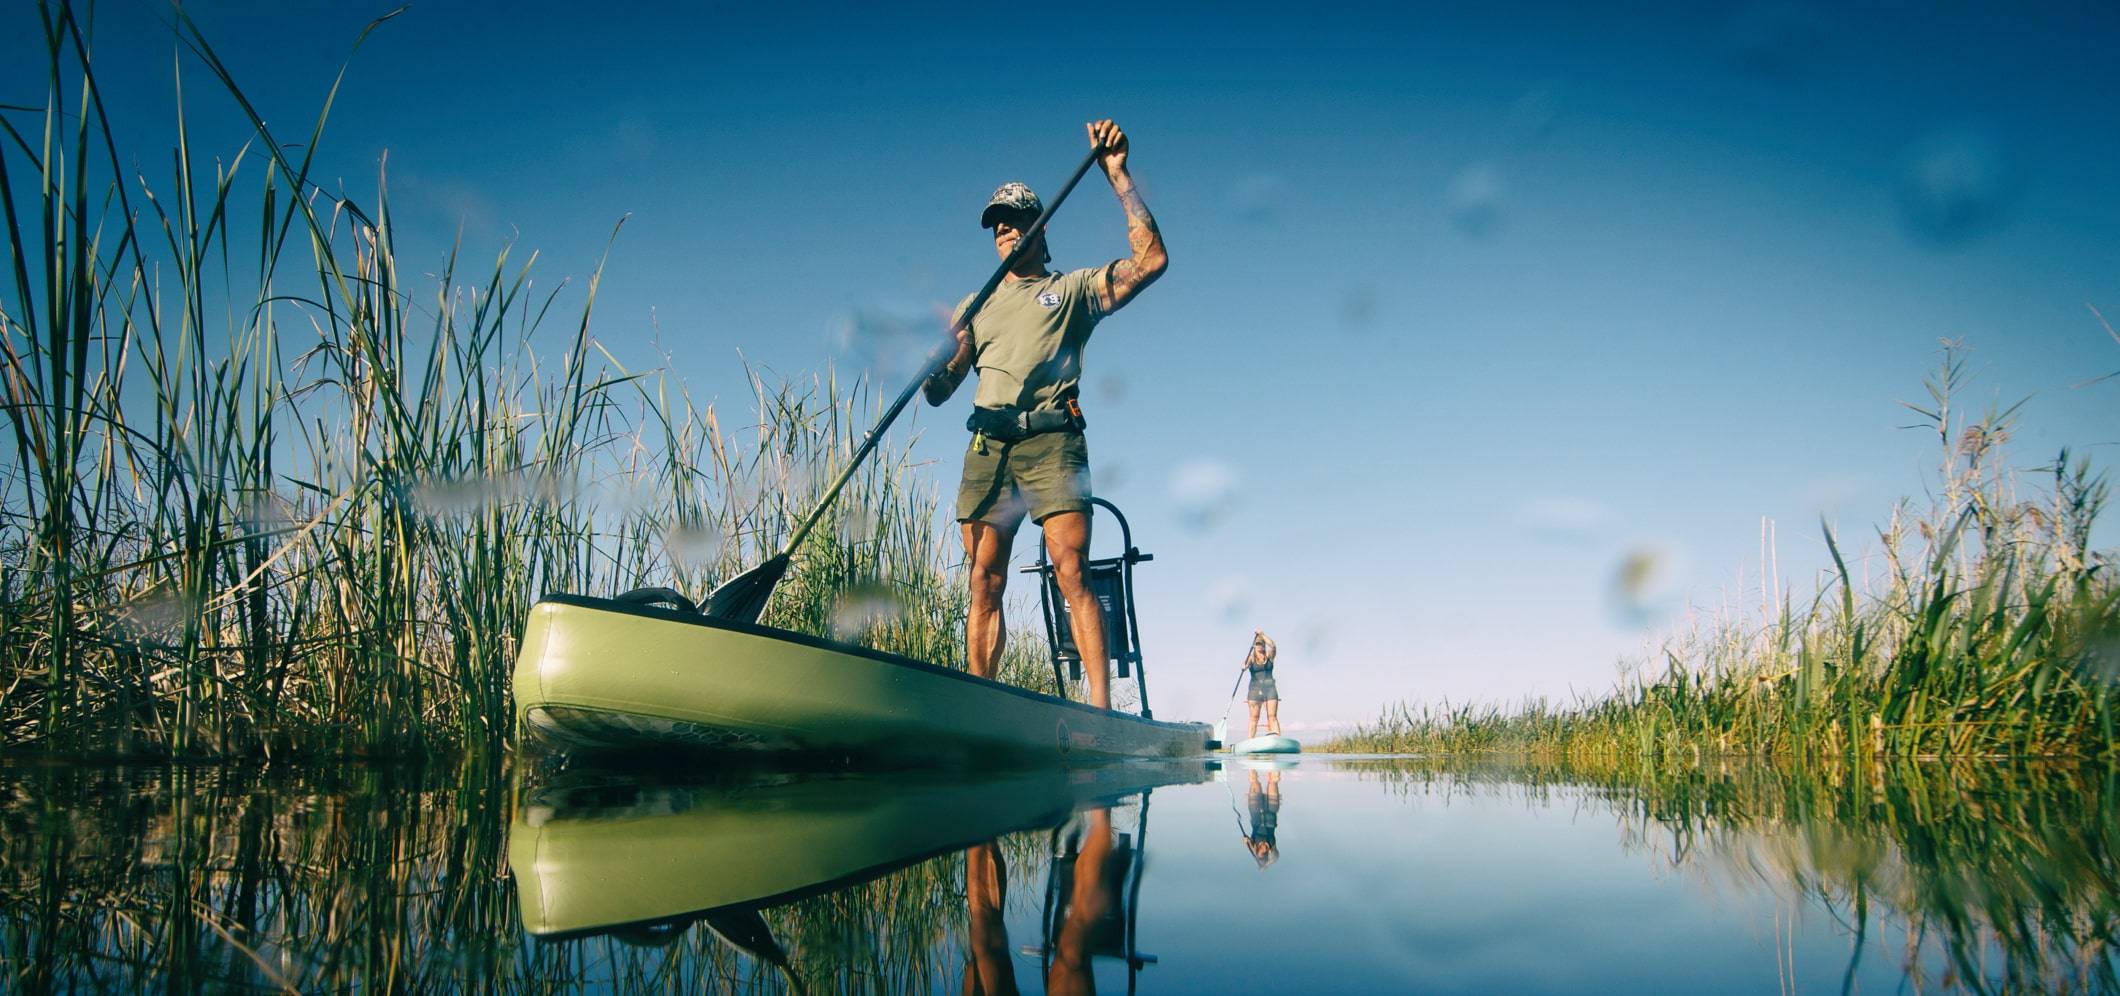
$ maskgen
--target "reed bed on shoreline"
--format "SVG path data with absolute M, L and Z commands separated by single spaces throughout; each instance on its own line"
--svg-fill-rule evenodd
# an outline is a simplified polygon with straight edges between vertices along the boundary
M 10 259 L 0 278 L 0 397 L 9 429 L 0 457 L 0 748 L 138 755 L 410 754 L 501 747 L 510 734 L 508 675 L 525 610 L 544 591 L 611 594 L 640 585 L 672 585 L 695 595 L 772 553 L 858 443 L 876 405 L 865 384 L 752 376 L 757 418 L 736 429 L 658 369 L 629 370 L 591 334 L 600 267 L 575 305 L 533 283 L 530 264 L 505 248 L 480 265 L 454 250 L 430 287 L 402 279 L 386 186 L 364 199 L 320 187 L 309 173 L 332 99 L 299 144 L 272 133 L 196 27 L 176 12 L 188 68 L 212 81 L 203 95 L 177 81 L 177 146 L 168 178 L 137 175 L 102 109 L 85 26 L 63 2 L 43 9 L 51 96 L 40 112 L 0 111 L 0 195 Z M 937 527 L 937 495 L 910 472 L 904 450 L 884 446 L 853 480 L 827 525 L 805 545 L 763 622 L 933 660 L 961 660 L 965 594 L 948 569 L 956 544 Z M 208 160 L 192 148 L 184 108 L 220 99 L 247 116 L 256 138 L 230 156 Z M 1007 676 L 1039 684 L 1036 654 L 1011 654 Z
M 1928 402 L 1909 406 L 1936 437 L 1942 453 L 1933 507 L 1921 514 L 1902 504 L 1876 536 L 1883 576 L 1867 582 L 1850 571 L 1842 539 L 1822 524 L 1834 565 L 1807 599 L 1773 597 L 1757 614 L 1713 619 L 1666 640 L 1660 655 L 1603 698 L 1561 705 L 1536 700 L 1513 707 L 1400 703 L 1327 748 L 1363 752 L 1502 752 L 1663 759 L 1732 753 L 1787 757 L 1941 756 L 2113 757 L 2120 664 L 2120 591 L 2113 552 L 2092 550 L 2090 532 L 2109 495 L 2105 477 L 2064 449 L 2039 475 L 2036 489 L 2003 468 L 2003 454 L 2018 408 L 1967 414 L 1953 403 L 1967 379 L 1964 346 L 1949 341 L 1927 383 Z

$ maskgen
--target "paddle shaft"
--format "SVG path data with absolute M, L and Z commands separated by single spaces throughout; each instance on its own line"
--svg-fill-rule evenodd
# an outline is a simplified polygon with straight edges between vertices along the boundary
M 780 557 L 791 555 L 823 517 L 854 472 L 879 443 L 884 433 L 923 385 L 954 353 L 957 347 L 955 338 L 968 324 L 1017 263 L 1031 248 L 1053 214 L 1081 180 L 1103 151 L 1100 147 L 1093 147 L 1059 192 L 1018 239 L 1017 244 L 970 302 L 952 322 L 945 336 L 946 342 L 927 358 L 920 370 L 864 438 L 861 445 L 836 478 L 816 508 L 801 524 L 781 552 Z
M 1230 710 L 1233 708 L 1238 690 L 1242 687 L 1249 670 L 1249 655 L 1241 667 L 1236 683 L 1233 687 L 1231 695 L 1225 709 L 1223 721 L 1226 724 Z

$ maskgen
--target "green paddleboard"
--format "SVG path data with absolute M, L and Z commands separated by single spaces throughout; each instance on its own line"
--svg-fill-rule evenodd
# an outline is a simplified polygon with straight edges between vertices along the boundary
M 603 747 L 650 749 L 676 745 L 729 752 L 817 754 L 909 766 L 1049 762 L 1056 759 L 1202 756 L 1212 733 L 1206 724 L 1164 722 L 1013 687 L 951 668 L 777 629 L 669 609 L 580 596 L 548 595 L 531 609 L 512 679 L 518 721 L 530 736 L 562 748 Z

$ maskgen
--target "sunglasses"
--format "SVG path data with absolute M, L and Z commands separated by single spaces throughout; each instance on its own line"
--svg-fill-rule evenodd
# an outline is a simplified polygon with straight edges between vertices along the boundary
M 1028 230 L 1031 225 L 1035 223 L 1038 217 L 1038 212 L 996 212 L 994 218 L 997 225 L 1005 223 L 1014 231 L 1021 232 Z

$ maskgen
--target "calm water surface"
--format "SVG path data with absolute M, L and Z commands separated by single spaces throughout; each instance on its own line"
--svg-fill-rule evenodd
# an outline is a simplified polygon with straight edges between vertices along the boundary
M 2028 765 L 1901 765 L 1813 772 L 1714 762 L 1661 771 L 1311 756 L 1290 762 L 1156 765 L 970 776 L 643 772 L 581 766 L 527 774 L 496 770 L 117 768 L 14 763 L 0 767 L 0 989 L 548 990 L 1302 992 L 1768 992 L 2111 991 L 2119 988 L 2110 940 L 2120 928 L 2114 774 L 2106 769 Z

